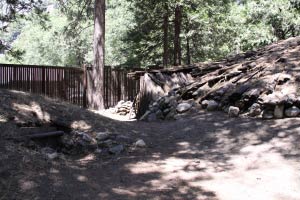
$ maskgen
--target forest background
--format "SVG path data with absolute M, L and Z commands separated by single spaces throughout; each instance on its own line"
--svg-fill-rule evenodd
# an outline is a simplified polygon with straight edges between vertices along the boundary
M 245 51 L 252 50 L 273 42 L 300 34 L 300 0 L 294 0 L 163 0 L 107 0 L 106 5 L 105 65 L 125 67 L 168 66 L 216 60 Z M 33 11 L 17 16 L 13 23 L 1 24 L 0 40 L 3 48 L 0 48 L 0 63 L 15 63 L 43 65 L 74 66 L 81 66 L 86 63 L 93 63 L 93 4 L 91 0 L 85 1 L 76 0 L 62 1 L 48 0 L 42 2 L 41 6 L 44 10 L 42 18 Z

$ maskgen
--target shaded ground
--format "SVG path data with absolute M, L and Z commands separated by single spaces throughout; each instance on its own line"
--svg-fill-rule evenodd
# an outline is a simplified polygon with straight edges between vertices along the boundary
M 183 117 L 178 121 L 149 123 L 141 122 L 118 122 L 75 107 L 65 105 L 42 98 L 29 96 L 24 93 L 13 93 L 6 91 L 1 91 L 0 118 L 0 199 L 40 199 L 44 200 L 57 199 L 219 199 L 226 200 L 254 199 L 295 200 L 300 199 L 300 119 L 289 119 L 265 121 L 246 118 L 231 119 L 219 112 L 207 113 L 201 112 Z M 129 135 L 134 138 L 143 138 L 149 147 L 144 149 L 128 150 L 120 155 L 104 158 L 95 154 L 89 154 L 78 157 L 69 157 L 53 161 L 46 160 L 33 150 L 24 147 L 14 140 L 9 139 L 8 135 L 21 134 L 19 127 L 15 126 L 16 120 L 12 120 L 10 115 L 15 111 L 14 115 L 21 117 L 22 111 L 25 119 L 32 113 L 33 108 L 39 107 L 43 115 L 55 121 L 58 116 L 64 118 L 57 120 L 69 123 L 74 129 L 87 129 L 92 132 L 105 129 L 115 133 Z M 3 104 L 3 98 L 7 98 L 6 105 Z M 26 113 L 22 108 L 28 108 Z

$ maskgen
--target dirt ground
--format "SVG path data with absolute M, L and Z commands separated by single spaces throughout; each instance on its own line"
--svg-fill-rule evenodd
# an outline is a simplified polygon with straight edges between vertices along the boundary
M 111 199 L 115 200 L 134 199 L 201 199 L 240 200 L 300 200 L 300 119 L 264 120 L 245 118 L 229 118 L 221 112 L 201 112 L 184 116 L 180 119 L 175 121 L 153 122 L 121 121 L 113 120 L 79 108 L 42 98 L 34 98 L 24 93 L 5 92 L 1 91 L 0 118 L 0 200 L 9 199 L 24 200 Z M 148 148 L 139 148 L 131 151 L 127 150 L 119 155 L 107 157 L 102 157 L 93 153 L 50 161 L 43 158 L 35 151 L 10 138 L 9 135 L 18 135 L 24 130 L 15 125 L 16 119 L 12 120 L 12 115 L 28 117 L 33 109 L 40 110 L 40 115 L 34 114 L 45 120 L 55 120 L 70 123 L 74 129 L 84 128 L 92 131 L 107 130 L 119 134 L 124 134 L 136 139 L 141 138 L 146 142 Z

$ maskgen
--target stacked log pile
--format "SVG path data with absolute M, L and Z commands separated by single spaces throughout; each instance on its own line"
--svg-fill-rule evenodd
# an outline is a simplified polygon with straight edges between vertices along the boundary
M 134 113 L 133 102 L 129 101 L 126 101 L 122 100 L 120 101 L 119 101 L 117 105 L 115 107 L 111 108 L 110 109 L 111 113 L 116 114 L 123 116 L 129 115 L 130 113 Z
M 155 118 L 160 119 L 169 119 L 174 115 L 183 112 L 179 107 L 188 109 L 182 109 L 186 112 L 192 108 L 201 108 L 209 111 L 220 110 L 227 112 L 231 117 L 235 117 L 239 115 L 246 115 L 252 117 L 261 117 L 267 119 L 290 117 L 297 117 L 300 113 L 300 95 L 299 91 L 300 87 L 300 36 L 272 44 L 256 51 L 248 52 L 227 58 L 218 62 L 205 63 L 201 63 L 191 66 L 182 68 L 180 73 L 185 73 L 183 69 L 187 68 L 187 73 L 193 78 L 188 82 L 166 89 L 163 84 L 156 84 L 158 77 L 164 77 L 173 76 L 168 73 L 160 72 L 162 73 L 149 72 L 151 78 L 152 84 L 156 86 L 155 91 L 148 91 L 149 94 L 159 90 L 164 92 L 156 98 L 151 99 L 152 101 L 149 105 L 147 111 L 143 112 L 142 119 L 147 120 Z

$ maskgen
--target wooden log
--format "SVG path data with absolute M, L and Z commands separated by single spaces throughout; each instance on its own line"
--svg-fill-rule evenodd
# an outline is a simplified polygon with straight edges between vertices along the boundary
M 54 131 L 56 132 L 41 133 L 34 134 L 25 136 L 26 137 L 30 139 L 40 139 L 50 137 L 59 137 L 65 134 L 65 132 L 61 131 Z

